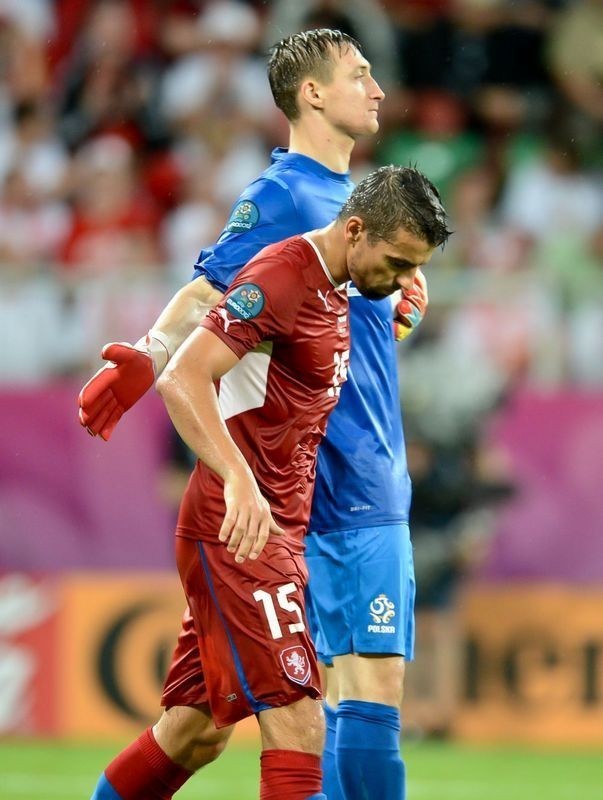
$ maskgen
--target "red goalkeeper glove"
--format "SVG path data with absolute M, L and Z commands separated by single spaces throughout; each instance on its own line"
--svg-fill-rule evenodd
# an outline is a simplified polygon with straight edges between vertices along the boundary
M 408 290 L 402 290 L 401 297 L 394 310 L 394 336 L 397 341 L 401 341 L 409 336 L 420 324 L 426 312 L 428 304 L 428 296 L 426 280 L 422 271 L 418 270 L 414 279 L 413 287 Z
M 109 343 L 102 348 L 102 358 L 110 362 L 103 367 L 84 385 L 79 395 L 79 420 L 92 436 L 100 435 L 107 442 L 123 414 L 137 402 L 154 383 L 156 377 L 165 366 L 170 356 L 166 337 L 156 331 L 151 331 L 146 337 L 133 345 L 126 343 Z

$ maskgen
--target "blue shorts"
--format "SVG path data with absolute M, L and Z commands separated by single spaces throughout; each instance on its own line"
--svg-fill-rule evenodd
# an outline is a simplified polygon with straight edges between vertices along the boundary
M 414 618 L 415 584 L 413 557 L 408 524 L 399 524 L 327 533 L 307 533 L 305 558 L 309 571 L 309 581 L 306 593 L 306 609 L 311 631 L 320 660 L 328 664 L 334 656 L 349 654 L 399 654 L 412 661 L 414 654 Z

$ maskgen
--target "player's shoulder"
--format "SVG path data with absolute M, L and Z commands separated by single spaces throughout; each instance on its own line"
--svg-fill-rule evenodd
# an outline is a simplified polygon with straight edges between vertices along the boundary
M 265 307 L 272 308 L 287 309 L 287 316 L 291 315 L 305 302 L 308 291 L 304 267 L 299 258 L 306 255 L 300 235 L 286 239 L 266 246 L 252 258 L 239 274 L 227 294 L 227 305 L 232 314 L 232 309 L 242 305 L 247 309 L 245 319 L 258 315 Z
M 269 174 L 267 170 L 244 189 L 233 206 L 225 228 L 230 233 L 243 233 L 251 230 L 261 224 L 272 224 L 281 217 L 289 217 L 295 213 L 295 204 L 291 196 L 291 189 L 282 181 L 276 180 Z
M 243 195 L 248 198 L 261 196 L 266 197 L 275 196 L 281 198 L 286 195 L 294 201 L 295 195 L 302 189 L 315 185 L 323 177 L 322 172 L 328 172 L 325 167 L 309 158 L 283 151 L 274 152 L 272 163 L 246 189 Z
M 248 267 L 258 277 L 269 277 L 271 282 L 277 282 L 282 286 L 287 285 L 292 289 L 299 287 L 305 289 L 309 283 L 315 283 L 316 257 L 312 247 L 302 235 L 295 235 L 265 247 L 249 262 Z
M 311 258 L 312 250 L 301 234 L 296 234 L 266 246 L 256 254 L 249 264 L 259 270 L 273 268 L 276 264 L 283 273 L 291 272 L 295 275 L 299 275 Z

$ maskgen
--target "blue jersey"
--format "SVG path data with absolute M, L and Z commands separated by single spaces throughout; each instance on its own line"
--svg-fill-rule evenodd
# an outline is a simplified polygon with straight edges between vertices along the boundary
M 348 378 L 341 391 L 339 402 L 329 417 L 326 435 L 319 449 L 316 483 L 309 529 L 324 532 L 374 526 L 407 521 L 411 494 L 402 429 L 390 298 L 369 301 L 350 286 L 350 304 L 351 357 Z M 333 172 L 312 158 L 280 149 L 273 151 L 271 166 L 246 188 L 234 205 L 226 226 L 215 245 L 201 251 L 194 276 L 204 275 L 213 286 L 224 292 L 241 268 L 263 247 L 294 235 L 325 226 L 334 220 L 353 188 L 349 175 Z

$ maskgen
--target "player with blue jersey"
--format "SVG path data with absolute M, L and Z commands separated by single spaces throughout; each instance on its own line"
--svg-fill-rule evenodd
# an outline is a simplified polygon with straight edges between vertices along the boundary
M 334 758 L 349 762 L 336 777 L 337 768 L 325 771 L 327 796 L 337 798 L 337 779 L 342 783 L 343 798 L 354 798 L 363 772 L 372 774 L 373 796 L 402 797 L 403 763 L 399 753 L 399 708 L 402 692 L 401 657 L 412 660 L 414 627 L 414 572 L 408 525 L 411 488 L 407 469 L 400 410 L 391 299 L 366 299 L 352 286 L 348 287 L 352 336 L 350 366 L 338 407 L 330 417 L 327 433 L 318 452 L 317 478 L 306 545 L 306 558 L 310 575 L 307 609 L 318 655 L 341 686 L 341 694 L 326 707 L 332 734 L 327 746 Z M 234 260 L 255 252 L 269 241 L 268 236 L 285 237 L 317 226 L 336 213 L 353 188 L 348 173 L 336 173 L 307 156 L 276 149 L 270 167 L 242 193 L 217 244 L 201 252 L 196 271 L 223 292 L 241 268 Z M 388 653 L 393 661 L 360 660 L 374 674 L 367 701 L 355 670 L 357 655 Z M 393 691 L 383 680 L 396 664 Z M 375 774 L 375 761 L 390 761 L 389 767 Z M 340 677 L 339 662 L 348 655 L 347 662 Z M 334 752 L 338 734 L 340 755 Z
M 349 375 L 321 446 L 306 557 L 310 572 L 308 609 L 319 654 L 327 664 L 328 737 L 324 760 L 326 792 L 330 798 L 404 797 L 405 775 L 399 749 L 400 719 L 404 660 L 412 657 L 414 581 L 407 521 L 410 492 L 401 426 L 390 300 L 362 298 L 350 287 L 352 353 Z M 242 193 L 217 244 L 202 251 L 197 267 L 198 279 L 183 289 L 161 316 L 145 341 L 136 346 L 108 345 L 102 354 L 118 365 L 96 375 L 81 394 L 81 421 L 92 433 L 108 438 L 124 411 L 141 396 L 208 307 L 216 303 L 246 260 L 266 244 L 322 225 L 334 217 L 352 189 L 348 171 L 350 154 L 357 137 L 377 131 L 377 108 L 383 96 L 355 42 L 335 31 L 315 31 L 296 35 L 275 46 L 268 71 L 275 100 L 291 122 L 290 148 L 273 152 L 273 164 Z M 422 277 L 418 273 L 415 288 L 404 294 L 399 317 L 406 330 L 421 317 L 426 301 Z

